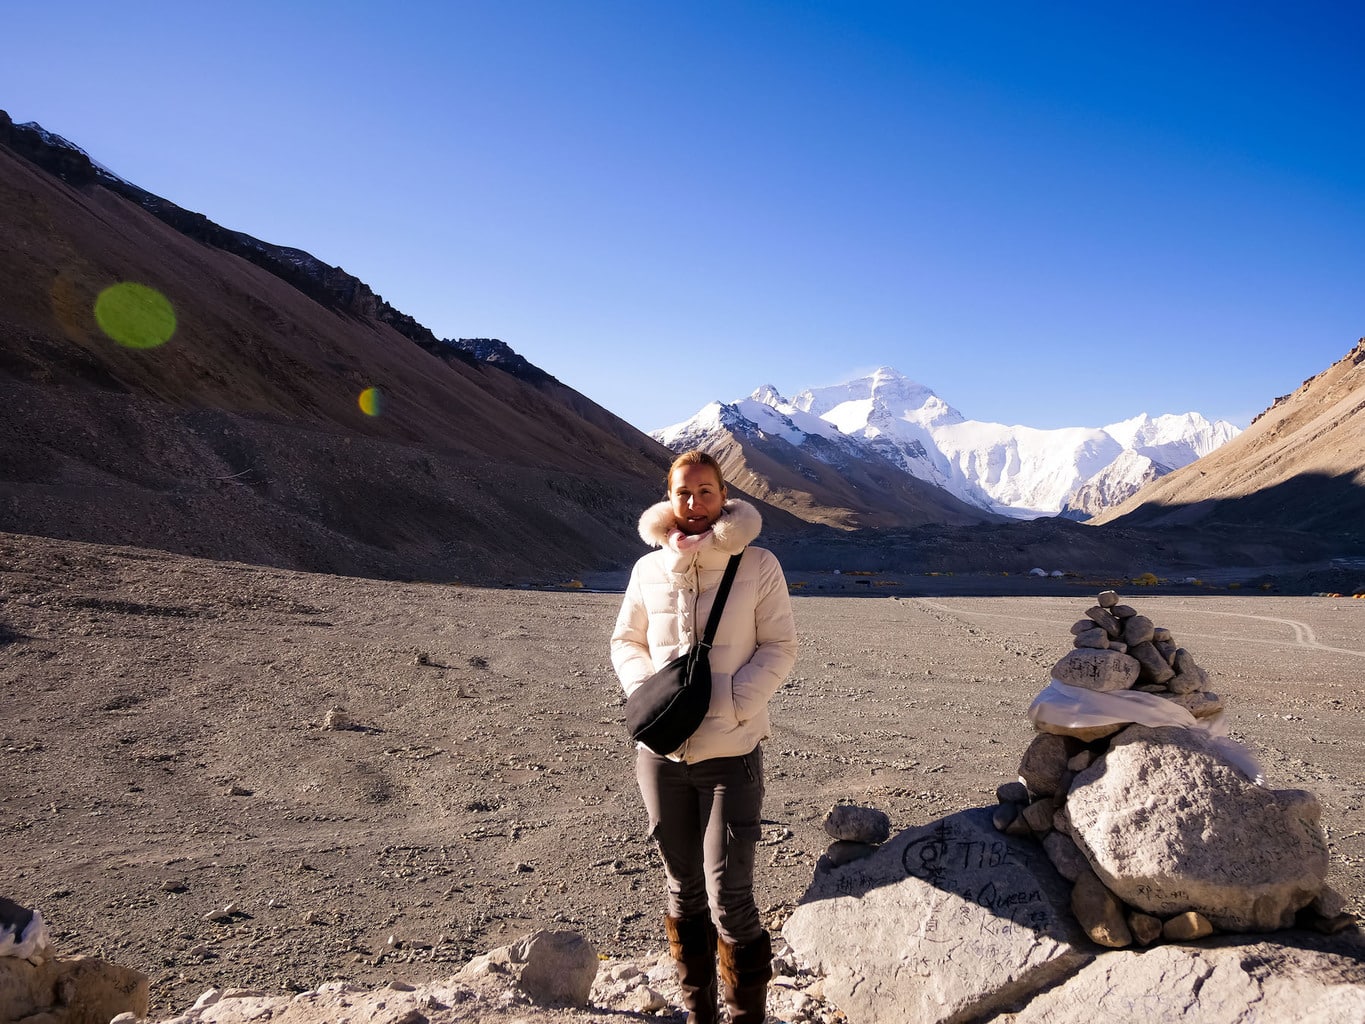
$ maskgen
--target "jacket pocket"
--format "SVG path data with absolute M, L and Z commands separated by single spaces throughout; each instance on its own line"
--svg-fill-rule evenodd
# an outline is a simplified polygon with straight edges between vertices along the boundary
M 711 690 L 706 717 L 720 719 L 730 722 L 737 722 L 737 717 L 735 711 L 732 687 L 732 678 L 731 674 L 712 673 Z

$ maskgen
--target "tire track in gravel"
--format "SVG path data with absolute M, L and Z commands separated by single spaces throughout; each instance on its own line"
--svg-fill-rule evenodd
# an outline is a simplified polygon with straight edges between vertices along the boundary
M 1336 654 L 1365 658 L 1365 651 L 1332 646 L 1320 642 L 1311 626 L 1301 621 L 1274 616 L 1237 612 L 1225 612 L 1199 608 L 1198 614 L 1247 619 L 1287 626 L 1293 631 L 1293 640 L 1262 637 L 1232 637 L 1225 634 L 1205 634 L 1181 629 L 1181 636 L 1222 641 L 1233 640 L 1237 642 L 1279 647 L 1288 646 Z M 1030 616 L 952 607 L 932 600 L 916 598 L 914 602 L 920 606 L 959 617 L 986 618 L 1003 618 L 1034 623 L 1052 621 L 1042 616 Z
M 1365 658 L 1365 651 L 1336 647 L 1324 644 L 1317 640 L 1314 630 L 1306 623 L 1296 620 L 1272 616 L 1233 612 L 1223 612 L 1201 609 L 1201 614 L 1248 619 L 1263 622 L 1270 622 L 1290 627 L 1295 635 L 1292 641 L 1287 641 L 1262 637 L 1217 637 L 1217 639 L 1234 639 L 1240 643 L 1251 643 L 1274 646 L 1290 646 L 1357 657 Z M 1201 636 L 1191 632 L 1191 636 Z

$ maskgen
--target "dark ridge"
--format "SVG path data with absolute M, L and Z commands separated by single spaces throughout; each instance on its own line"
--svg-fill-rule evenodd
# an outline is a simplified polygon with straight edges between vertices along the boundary
M 133 202 L 185 236 L 244 259 L 279 278 L 327 309 L 356 317 L 373 319 L 392 327 L 397 333 L 442 358 L 454 358 L 469 364 L 486 363 L 532 383 L 556 380 L 496 339 L 439 339 L 430 329 L 391 305 L 365 283 L 339 267 L 328 265 L 304 250 L 272 244 L 240 231 L 234 231 L 122 179 L 91 159 L 85 151 L 34 122 L 15 124 L 6 111 L 0 109 L 0 144 L 74 187 L 101 186 Z

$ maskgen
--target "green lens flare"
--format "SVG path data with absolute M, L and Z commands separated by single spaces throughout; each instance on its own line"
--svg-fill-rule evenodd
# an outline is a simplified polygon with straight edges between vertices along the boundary
M 383 397 L 378 388 L 368 387 L 359 394 L 358 404 L 363 413 L 369 416 L 378 416 L 382 412 L 383 404 Z
M 122 282 L 104 289 L 96 299 L 94 310 L 96 321 L 107 336 L 122 346 L 139 349 L 155 348 L 169 340 L 176 330 L 176 316 L 169 300 L 155 289 L 132 282 Z

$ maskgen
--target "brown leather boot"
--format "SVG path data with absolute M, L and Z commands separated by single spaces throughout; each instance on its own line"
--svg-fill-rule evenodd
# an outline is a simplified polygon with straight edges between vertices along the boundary
M 763 1024 L 766 1018 L 766 991 L 772 972 L 772 951 L 770 935 L 765 931 L 757 938 L 745 944 L 732 944 L 719 939 L 719 968 L 722 993 L 729 1012 L 731 1024 Z
M 688 1024 L 717 1024 L 719 1018 L 716 963 L 717 933 L 708 915 L 699 915 L 694 917 L 684 918 L 665 916 L 665 923 L 671 954 L 676 963 L 684 1007 L 688 1012 Z

